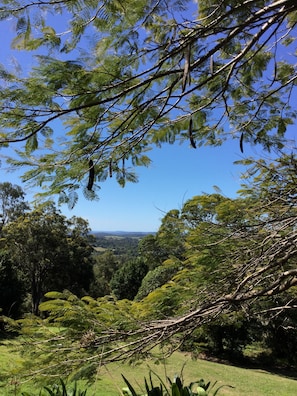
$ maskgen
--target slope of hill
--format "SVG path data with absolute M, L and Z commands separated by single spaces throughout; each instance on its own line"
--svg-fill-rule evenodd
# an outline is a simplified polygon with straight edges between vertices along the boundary
M 103 252 L 107 250 L 111 250 L 114 254 L 119 255 L 127 255 L 131 257 L 137 256 L 138 250 L 138 244 L 141 239 L 147 235 L 155 233 L 139 232 L 131 232 L 119 231 L 111 232 L 97 231 L 92 233 L 95 238 L 95 249 L 98 253 Z

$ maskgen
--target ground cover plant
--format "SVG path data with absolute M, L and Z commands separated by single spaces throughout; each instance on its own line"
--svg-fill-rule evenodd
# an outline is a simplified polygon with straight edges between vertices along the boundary
M 77 384 L 76 382 L 72 387 L 67 387 L 65 383 L 61 378 L 60 380 L 60 384 L 55 384 L 51 386 L 46 386 L 39 392 L 39 396 L 45 395 L 54 396 L 86 396 L 87 392 L 87 390 L 82 390 L 78 389 Z M 22 396 L 33 396 L 33 394 L 29 392 L 22 392 Z
M 172 381 L 169 377 L 167 380 L 168 384 L 159 376 L 152 372 L 149 373 L 149 378 L 144 378 L 145 392 L 138 393 L 125 376 L 122 376 L 127 386 L 128 387 L 122 388 L 122 391 L 125 396 L 198 396 L 217 395 L 220 390 L 225 387 L 229 387 L 232 388 L 232 386 L 227 385 L 223 385 L 215 388 L 216 383 L 212 385 L 210 382 L 206 383 L 203 379 L 196 380 L 187 385 L 183 384 L 183 379 L 177 375 Z M 157 386 L 153 379 L 153 375 L 158 381 Z

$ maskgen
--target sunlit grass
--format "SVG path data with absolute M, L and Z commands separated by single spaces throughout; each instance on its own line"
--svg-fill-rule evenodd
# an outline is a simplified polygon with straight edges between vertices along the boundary
M 106 366 L 98 367 L 98 373 L 95 383 L 88 389 L 87 396 L 119 396 L 121 390 L 125 385 L 121 375 L 122 373 L 139 392 L 143 391 L 144 385 L 144 377 L 148 378 L 150 369 L 161 377 L 165 381 L 167 376 L 173 379 L 175 375 L 181 376 L 181 368 L 185 385 L 202 378 L 206 381 L 217 382 L 216 386 L 225 385 L 233 385 L 233 389 L 227 387 L 220 390 L 219 396 L 295 396 L 297 393 L 297 381 L 283 376 L 272 374 L 263 370 L 247 369 L 201 360 L 192 360 L 190 355 L 177 352 L 163 363 L 156 364 L 152 361 L 148 360 L 138 364 L 131 365 L 120 363 L 113 363 Z M 5 387 L 0 389 L 0 396 L 21 395 L 21 391 L 26 391 L 32 393 L 32 395 L 38 395 L 41 387 L 30 383 L 19 386 L 16 373 L 21 362 L 21 357 L 17 352 L 11 353 L 3 343 L 0 347 L 0 370 L 1 376 L 10 371 L 10 378 Z M 87 386 L 86 383 L 79 382 L 79 388 L 84 390 Z M 159 381 L 157 377 L 153 375 L 153 380 L 157 385 Z M 65 379 L 61 373 L 61 378 Z
M 19 344 L 19 341 L 2 341 L 0 344 L 0 386 L 1 384 L 0 393 L 2 395 L 16 395 L 19 387 L 18 374 L 19 369 L 22 363 L 22 358 L 18 352 L 17 353 L 17 348 Z M 14 347 L 15 345 L 14 351 L 7 347 L 8 343 L 9 345 Z M 6 387 L 2 388 L 3 384 Z M 8 380 L 6 379 L 8 375 Z
M 116 389 L 125 386 L 121 377 L 122 372 L 136 389 L 143 389 L 144 381 L 144 377 L 148 377 L 150 368 L 165 380 L 166 376 L 173 379 L 175 375 L 180 375 L 183 366 L 183 376 L 185 385 L 202 378 L 206 381 L 217 382 L 217 386 L 224 385 L 233 385 L 233 389 L 227 387 L 220 390 L 219 395 L 224 396 L 295 396 L 297 393 L 297 381 L 281 376 L 272 374 L 263 370 L 249 369 L 245 369 L 227 365 L 215 363 L 203 360 L 192 360 L 190 356 L 176 352 L 171 358 L 167 359 L 165 365 L 156 365 L 151 362 L 145 362 L 140 365 L 132 366 L 120 364 L 111 364 L 106 368 L 102 367 L 99 371 L 99 376 L 100 380 L 89 391 L 89 396 L 118 396 L 120 392 Z M 156 378 L 156 385 L 160 381 Z

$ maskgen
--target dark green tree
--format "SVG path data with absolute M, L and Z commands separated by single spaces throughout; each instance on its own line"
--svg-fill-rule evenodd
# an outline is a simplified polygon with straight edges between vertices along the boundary
M 21 303 L 24 296 L 24 290 L 22 282 L 18 279 L 13 267 L 11 260 L 5 249 L 1 249 L 0 254 L 0 307 L 4 315 L 11 316 L 15 316 L 19 314 Z M 29 209 L 29 205 L 25 201 L 25 196 L 24 192 L 20 186 L 11 184 L 10 182 L 0 183 L 0 232 L 2 235 L 2 228 L 8 223 L 16 220 L 20 216 L 24 214 Z
M 94 257 L 94 265 L 93 269 L 94 273 L 94 280 L 91 285 L 90 290 L 90 294 L 95 297 L 105 296 L 111 293 L 110 282 L 114 274 L 119 268 L 119 262 L 117 258 L 112 251 L 108 250 L 101 254 L 96 254 Z
M 45 292 L 53 289 L 62 291 L 65 287 L 79 295 L 84 294 L 88 289 L 92 276 L 92 250 L 87 242 L 86 237 L 81 234 L 81 228 L 76 226 L 76 222 L 72 223 L 59 213 L 53 204 L 46 204 L 37 207 L 36 209 L 21 216 L 17 220 L 6 225 L 3 229 L 2 245 L 13 263 L 13 267 L 26 289 L 31 294 L 32 302 L 32 313 L 39 314 L 39 304 Z
M 161 222 L 161 224 L 156 235 L 156 239 L 164 253 L 166 253 L 167 258 L 171 256 L 179 258 L 184 258 L 184 253 L 185 231 L 184 223 L 181 218 L 179 210 L 173 209 L 166 213 Z
M 268 301 L 263 302 L 262 309 L 264 305 L 266 309 L 270 309 L 276 306 L 280 307 L 276 314 L 268 320 L 264 321 L 260 318 L 258 326 L 255 330 L 256 332 L 258 329 L 257 338 L 266 349 L 267 353 L 263 355 L 266 357 L 266 363 L 272 360 L 281 366 L 295 367 L 297 363 L 296 350 L 297 352 L 297 316 L 296 309 L 286 309 L 288 301 L 297 303 L 297 296 L 296 287 L 291 290 L 281 296 L 277 296 Z
M 93 255 L 94 251 L 93 247 L 94 239 L 90 232 L 91 230 L 87 221 L 82 218 L 74 216 L 67 221 L 66 222 L 68 228 L 67 235 L 67 243 L 66 248 L 68 256 L 66 262 L 62 263 L 63 267 L 60 290 L 67 289 L 79 297 L 83 296 L 89 293 L 91 283 L 94 277 L 93 270 L 93 266 L 95 262 Z M 57 290 L 57 284 L 56 287 L 51 288 Z M 58 281 L 54 278 L 55 282 Z
M 16 318 L 20 315 L 22 302 L 25 296 L 25 290 L 23 282 L 18 278 L 12 262 L 6 252 L 2 250 L 0 254 L 0 310 L 1 314 L 10 317 Z
M 159 234 L 160 233 L 156 233 L 156 235 L 148 235 L 141 239 L 138 247 L 139 251 L 139 255 L 145 262 L 150 270 L 152 270 L 157 267 L 161 265 L 168 258 L 170 254 L 175 254 L 177 246 L 174 246 L 174 250 L 171 246 L 166 245 L 165 240 L 165 235 L 160 241 Z M 168 235 L 168 239 L 170 242 L 170 235 Z
M 115 272 L 110 282 L 110 287 L 115 295 L 119 299 L 126 299 L 133 300 L 137 293 L 143 279 L 147 273 L 148 269 L 147 265 L 139 258 L 135 258 L 137 259 L 132 259 L 121 266 L 119 270 Z
M 180 268 L 181 264 L 179 260 L 175 260 L 171 261 L 169 260 L 162 265 L 161 265 L 151 270 L 146 274 L 141 283 L 140 287 L 136 296 L 136 300 L 140 300 L 145 297 L 150 293 L 161 286 L 170 281 Z

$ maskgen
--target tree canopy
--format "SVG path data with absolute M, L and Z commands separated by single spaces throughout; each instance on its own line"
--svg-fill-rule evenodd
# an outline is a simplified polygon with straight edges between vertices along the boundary
M 8 182 L 0 183 L 0 207 L 1 229 L 6 224 L 11 221 L 15 220 L 20 216 L 27 210 L 30 209 L 28 205 L 25 201 L 25 196 L 23 191 L 20 186 L 16 185 L 12 185 L 12 184 Z
M 39 305 L 42 300 L 44 293 L 53 289 L 58 290 L 68 289 L 79 296 L 84 295 L 88 289 L 93 278 L 92 268 L 93 264 L 92 254 L 93 250 L 89 243 L 89 229 L 87 224 L 83 219 L 75 218 L 68 220 L 58 212 L 53 204 L 45 204 L 37 207 L 32 211 L 24 214 L 14 221 L 4 226 L 2 230 L 1 251 L 6 253 L 12 263 L 11 267 L 18 279 L 22 281 L 26 290 L 31 296 L 31 312 L 37 315 L 39 314 Z
M 165 142 L 186 141 L 190 146 L 219 145 L 229 138 L 237 138 L 240 149 L 244 151 L 245 144 L 260 144 L 266 149 L 288 147 L 286 128 L 296 120 L 296 54 L 295 47 L 297 12 L 296 2 L 291 0 L 229 1 L 202 0 L 198 2 L 173 0 L 166 1 L 106 1 L 62 0 L 57 2 L 17 0 L 13 2 L 0 1 L 1 20 L 13 19 L 15 26 L 15 36 L 11 44 L 14 48 L 33 52 L 35 57 L 32 68 L 28 73 L 1 67 L 0 143 L 2 147 L 15 144 L 16 153 L 9 163 L 19 166 L 30 166 L 24 173 L 24 179 L 43 186 L 46 194 L 59 194 L 61 201 L 74 205 L 77 199 L 76 189 L 82 187 L 87 198 L 94 198 L 101 182 L 113 175 L 123 187 L 127 181 L 136 181 L 135 167 L 141 165 L 148 166 L 151 161 L 146 151 Z

